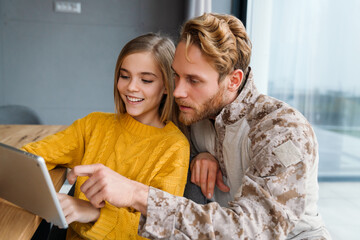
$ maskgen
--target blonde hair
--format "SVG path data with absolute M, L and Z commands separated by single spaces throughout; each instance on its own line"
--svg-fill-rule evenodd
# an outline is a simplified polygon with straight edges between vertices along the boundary
M 206 13 L 198 17 L 192 19 L 185 23 L 181 32 L 180 41 L 186 42 L 186 50 L 192 44 L 198 46 L 201 50 L 212 62 L 214 67 L 219 72 L 219 81 L 234 70 L 239 69 L 243 71 L 245 75 L 247 74 L 251 53 L 251 43 L 244 26 L 240 20 L 231 15 L 211 13 Z
M 173 73 L 171 66 L 173 60 L 175 49 L 174 43 L 169 38 L 158 35 L 160 34 L 149 33 L 138 37 L 128 42 L 121 51 L 118 57 L 115 69 L 114 80 L 114 95 L 115 109 L 117 114 L 126 113 L 126 107 L 119 93 L 117 86 L 120 75 L 120 69 L 124 59 L 129 55 L 141 52 L 150 52 L 158 65 L 161 72 L 167 94 L 163 96 L 163 98 L 160 104 L 159 111 L 160 121 L 165 122 L 171 120 L 177 122 L 174 109 L 175 107 L 173 96 L 174 84 L 173 77 Z

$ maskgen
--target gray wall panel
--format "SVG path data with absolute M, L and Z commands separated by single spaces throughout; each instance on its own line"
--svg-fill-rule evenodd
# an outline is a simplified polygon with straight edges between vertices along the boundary
M 138 12 L 144 0 L 119 0 L 115 1 L 105 0 L 94 0 L 78 1 L 74 0 L 69 2 L 81 2 L 81 14 L 63 13 L 54 12 L 54 1 L 44 0 L 2 0 L 5 12 L 5 18 L 12 21 L 16 20 L 25 21 L 37 21 L 57 23 L 80 24 L 102 25 L 137 26 L 140 24 L 140 19 L 136 12 Z M 154 2 L 154 0 L 148 2 Z
M 183 1 L 152 0 L 104 1 L 93 0 L 81 1 L 82 14 L 54 13 L 52 1 L 42 0 L 29 1 L 21 0 L 12 1 L 0 0 L 1 11 L 0 44 L 0 105 L 9 104 L 18 104 L 30 107 L 38 113 L 45 124 L 69 124 L 93 111 L 114 112 L 113 93 L 113 75 L 117 56 L 125 43 L 134 37 L 149 31 L 168 33 L 175 37 L 183 18 Z
M 0 21 L 0 105 L 4 105 L 5 103 L 5 89 L 4 85 L 5 85 L 4 81 L 3 72 L 3 56 L 3 25 L 4 25 L 3 21 Z M 0 0 L 0 20 L 4 19 L 3 18 L 3 4 Z
M 212 0 L 212 12 L 214 12 L 224 14 L 230 14 L 231 12 L 231 8 L 232 0 Z

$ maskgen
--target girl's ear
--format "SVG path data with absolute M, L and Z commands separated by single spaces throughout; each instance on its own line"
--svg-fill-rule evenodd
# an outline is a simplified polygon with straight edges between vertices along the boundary
M 237 69 L 230 73 L 230 78 L 228 87 L 229 91 L 234 92 L 238 91 L 238 89 L 240 86 L 243 79 L 243 75 L 244 75 L 242 70 L 238 69 Z
M 164 90 L 163 94 L 167 95 L 165 94 L 167 94 L 167 89 L 165 87 Z

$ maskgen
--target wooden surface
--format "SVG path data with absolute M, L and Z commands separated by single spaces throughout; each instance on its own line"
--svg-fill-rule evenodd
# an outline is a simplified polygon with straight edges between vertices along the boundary
M 31 239 L 32 235 L 34 234 L 42 219 L 39 217 L 1 198 L 0 199 L 0 239 Z M 31 142 L 40 140 L 46 136 L 53 134 L 66 128 L 68 126 L 56 125 L 0 125 L 0 142 L 19 148 L 28 143 Z M 50 175 L 54 184 L 56 191 L 59 191 L 65 180 L 66 174 L 66 168 L 57 168 L 50 171 Z

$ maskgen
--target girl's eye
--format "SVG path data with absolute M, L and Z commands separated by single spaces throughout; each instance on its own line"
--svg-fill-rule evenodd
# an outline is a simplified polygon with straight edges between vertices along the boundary
M 154 80 L 150 80 L 142 79 L 143 82 L 147 84 L 150 83 L 154 82 L 152 81 Z
M 124 75 L 120 75 L 120 78 L 125 79 L 129 79 L 129 76 Z

